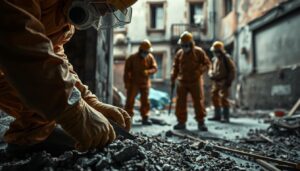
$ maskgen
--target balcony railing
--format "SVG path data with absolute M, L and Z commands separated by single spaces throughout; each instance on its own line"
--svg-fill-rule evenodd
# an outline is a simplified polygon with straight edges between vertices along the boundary
M 171 37 L 172 43 L 177 43 L 178 39 L 179 39 L 181 34 L 185 31 L 188 31 L 192 33 L 195 41 L 200 41 L 201 31 L 201 26 L 196 24 L 172 24 L 171 27 Z

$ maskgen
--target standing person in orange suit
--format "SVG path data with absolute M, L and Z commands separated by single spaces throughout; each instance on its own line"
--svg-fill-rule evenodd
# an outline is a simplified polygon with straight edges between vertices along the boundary
M 185 124 L 187 120 L 187 94 L 191 93 L 194 105 L 195 113 L 196 114 L 195 118 L 198 123 L 198 129 L 201 131 L 207 131 L 207 128 L 205 124 L 204 120 L 206 113 L 204 102 L 203 81 L 202 75 L 209 70 L 210 62 L 205 52 L 202 48 L 196 46 L 191 33 L 185 31 L 181 36 L 178 43 L 180 44 L 181 48 L 176 54 L 174 61 L 173 66 L 171 77 L 171 81 L 173 86 L 177 78 L 178 81 L 177 88 L 176 113 L 178 124 L 174 126 L 174 129 L 185 129 L 186 125 Z
M 133 109 L 136 95 L 140 92 L 140 96 L 141 106 L 140 111 L 142 118 L 142 125 L 150 125 L 152 124 L 149 118 L 150 103 L 148 98 L 149 94 L 149 90 L 151 85 L 150 79 L 150 75 L 151 75 L 157 72 L 157 64 L 154 57 L 151 53 L 153 51 L 151 43 L 149 40 L 144 40 L 140 45 L 138 52 L 130 56 L 126 61 L 125 66 L 124 77 L 125 87 L 127 91 L 127 96 L 125 109 L 132 118 L 134 114 Z
M 235 77 L 236 72 L 236 68 L 234 63 L 229 54 L 226 53 L 223 42 L 217 41 L 212 44 L 211 50 L 214 54 L 214 58 L 212 59 L 213 63 L 208 73 L 209 76 L 212 81 L 212 88 L 211 92 L 212 102 L 214 106 L 214 115 L 211 119 L 210 117 L 209 120 L 218 121 L 222 121 L 227 123 L 229 122 L 229 118 L 230 112 L 229 113 L 230 105 L 230 104 L 228 100 L 230 88 Z M 223 111 L 221 111 L 221 108 L 223 108 Z M 223 114 L 223 119 L 222 117 Z

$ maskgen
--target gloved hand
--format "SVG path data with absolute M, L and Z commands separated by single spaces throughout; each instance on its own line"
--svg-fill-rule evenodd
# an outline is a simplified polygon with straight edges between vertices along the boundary
M 108 104 L 103 103 L 98 101 L 90 104 L 93 108 L 100 112 L 106 117 L 114 121 L 124 128 L 128 131 L 130 130 L 131 126 L 131 118 L 129 114 L 124 110 L 118 107 L 113 106 Z
M 151 75 L 150 74 L 148 70 L 144 70 L 144 75 L 149 76 L 147 75 Z
M 111 105 L 105 104 L 99 101 L 96 96 L 89 91 L 86 85 L 85 87 L 78 79 L 78 84 L 76 85 L 80 91 L 83 98 L 86 103 L 94 109 L 95 109 L 106 117 L 114 121 L 121 126 L 126 129 L 129 130 L 131 126 L 131 118 L 127 113 L 126 111 L 122 109 Z M 125 83 L 125 85 L 129 85 L 131 83 Z
M 56 120 L 68 134 L 73 137 L 76 141 L 75 148 L 80 151 L 85 151 L 89 149 L 96 148 L 102 148 L 106 145 L 110 143 L 114 140 L 116 136 L 113 128 L 108 121 L 102 114 L 91 107 L 81 98 L 78 103 L 59 116 Z
M 212 70 L 209 70 L 208 73 L 209 78 L 212 80 L 214 80 L 214 75 Z

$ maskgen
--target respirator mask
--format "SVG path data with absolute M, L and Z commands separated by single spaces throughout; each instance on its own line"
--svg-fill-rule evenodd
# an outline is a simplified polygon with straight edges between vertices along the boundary
M 184 52 L 185 53 L 189 53 L 187 52 L 191 51 L 192 47 L 191 43 L 184 43 L 186 44 L 182 44 L 180 45 Z
M 142 58 L 146 58 L 148 56 L 149 52 L 143 51 L 141 51 L 140 54 Z
M 222 56 L 222 52 L 218 50 L 214 51 L 213 54 L 217 57 L 221 57 Z
M 124 10 L 120 10 L 116 9 L 112 6 L 106 2 L 101 2 L 93 0 L 74 0 L 71 5 L 68 11 L 68 19 L 75 27 L 76 28 L 80 30 L 89 29 L 87 28 L 93 27 L 98 30 L 101 29 L 106 29 L 113 28 L 125 25 L 131 22 L 132 12 L 132 8 L 130 7 Z

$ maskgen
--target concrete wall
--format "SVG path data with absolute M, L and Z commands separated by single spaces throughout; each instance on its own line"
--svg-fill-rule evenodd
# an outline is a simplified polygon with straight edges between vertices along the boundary
M 283 18 L 267 26 L 255 31 L 254 36 L 254 42 L 255 54 L 257 66 L 257 71 L 258 73 L 273 71 L 279 68 L 296 64 L 300 64 L 300 56 L 299 58 L 300 50 L 300 29 L 296 29 L 300 24 L 300 12 L 298 12 Z
M 294 104 L 300 96 L 300 88 L 299 90 L 300 81 L 299 77 L 300 71 L 300 67 L 295 68 L 287 68 L 280 70 L 270 72 L 261 74 L 256 74 L 248 76 L 240 83 L 242 83 L 241 98 L 243 99 L 241 102 L 243 107 L 254 109 L 267 109 L 282 108 L 291 109 Z

